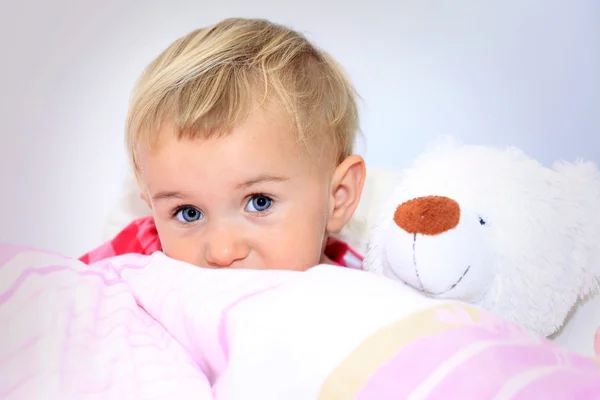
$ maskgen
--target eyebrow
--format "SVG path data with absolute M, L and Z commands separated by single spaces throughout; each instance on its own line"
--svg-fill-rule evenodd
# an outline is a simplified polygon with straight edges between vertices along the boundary
M 289 178 L 279 176 L 267 175 L 260 175 L 256 177 L 248 180 L 236 186 L 239 189 L 248 188 L 256 185 L 262 183 L 272 183 L 283 182 L 289 180 Z
M 279 176 L 265 175 L 260 175 L 237 185 L 237 189 L 242 189 L 251 187 L 261 183 L 272 183 L 283 182 L 289 180 L 289 178 Z M 161 191 L 152 196 L 153 201 L 157 201 L 175 199 L 182 199 L 185 197 L 183 193 L 178 191 Z
M 159 192 L 152 196 L 152 199 L 155 201 L 171 199 L 181 199 L 185 196 L 180 192 L 174 191 L 161 191 L 163 192 Z

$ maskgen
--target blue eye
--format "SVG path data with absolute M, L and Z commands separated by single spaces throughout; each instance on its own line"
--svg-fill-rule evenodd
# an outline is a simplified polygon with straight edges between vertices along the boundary
M 247 207 L 247 211 L 256 213 L 257 212 L 263 212 L 267 210 L 272 206 L 273 200 L 267 196 L 261 195 L 257 195 L 252 197 L 248 203 Z
M 191 223 L 201 219 L 204 217 L 203 213 L 199 210 L 195 208 L 191 207 L 181 207 L 177 212 L 175 217 L 182 223 Z

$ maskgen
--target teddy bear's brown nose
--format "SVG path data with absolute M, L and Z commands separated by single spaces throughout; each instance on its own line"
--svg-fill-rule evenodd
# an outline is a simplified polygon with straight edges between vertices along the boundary
M 394 220 L 397 225 L 410 234 L 437 235 L 452 229 L 458 225 L 460 218 L 460 206 L 455 200 L 441 196 L 426 196 L 409 200 L 399 205 L 396 210 L 394 216 Z

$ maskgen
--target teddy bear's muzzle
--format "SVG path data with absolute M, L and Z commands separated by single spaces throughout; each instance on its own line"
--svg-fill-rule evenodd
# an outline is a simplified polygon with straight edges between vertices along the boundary
M 442 196 L 426 196 L 412 199 L 400 204 L 397 208 L 394 215 L 394 221 L 396 225 L 411 234 L 420 234 L 432 236 L 440 234 L 455 228 L 460 221 L 460 216 L 461 212 L 459 204 L 454 200 L 450 198 Z
M 490 273 L 491 269 L 486 267 L 491 261 L 491 256 L 485 241 L 485 235 L 481 234 L 482 226 L 478 215 L 468 209 L 463 210 L 457 200 L 444 196 L 436 195 L 413 198 L 398 205 L 393 216 L 394 222 L 383 243 L 383 262 L 385 274 L 399 280 L 429 296 L 438 297 L 453 297 L 465 300 L 474 300 L 481 297 L 481 291 L 487 288 L 491 278 Z

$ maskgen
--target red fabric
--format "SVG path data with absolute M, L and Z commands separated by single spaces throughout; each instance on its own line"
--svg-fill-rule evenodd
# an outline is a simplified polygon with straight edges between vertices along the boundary
M 126 227 L 111 240 L 102 245 L 79 258 L 79 260 L 87 264 L 95 263 L 104 259 L 120 255 L 135 253 L 133 254 L 150 255 L 157 251 L 161 251 L 161 247 L 157 231 L 152 217 L 144 217 L 134 221 Z M 353 267 L 362 264 L 363 258 L 359 253 L 355 251 L 345 242 L 330 237 L 325 250 L 325 255 L 338 265 L 342 266 Z

